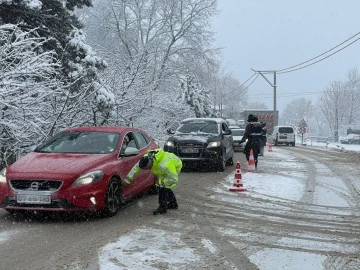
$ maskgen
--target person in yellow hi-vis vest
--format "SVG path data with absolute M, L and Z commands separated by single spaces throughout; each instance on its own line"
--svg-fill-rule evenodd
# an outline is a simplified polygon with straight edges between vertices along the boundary
M 176 187 L 178 183 L 178 176 L 181 170 L 182 166 L 182 160 L 172 153 L 167 152 L 162 149 L 149 150 L 130 171 L 124 181 L 125 184 L 129 185 L 135 176 L 139 173 L 141 169 L 147 170 L 151 170 L 151 172 L 157 176 L 157 183 L 159 194 L 159 207 L 155 210 L 153 212 L 154 215 L 167 213 L 167 209 L 177 209 L 178 207 L 177 201 L 172 189 Z

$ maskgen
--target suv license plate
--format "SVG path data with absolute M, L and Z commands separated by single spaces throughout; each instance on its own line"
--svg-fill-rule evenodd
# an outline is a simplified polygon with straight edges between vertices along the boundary
M 17 195 L 17 203 L 36 204 L 49 204 L 51 203 L 51 199 L 50 195 L 36 195 L 24 194 L 20 194 L 22 195 Z
M 186 149 L 182 149 L 181 152 L 184 153 L 197 153 L 200 151 L 198 149 L 194 148 L 184 148 Z

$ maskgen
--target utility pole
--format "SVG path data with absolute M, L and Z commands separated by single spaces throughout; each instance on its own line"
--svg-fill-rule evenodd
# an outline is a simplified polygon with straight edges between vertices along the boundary
M 252 69 L 250 69 L 256 73 L 260 74 L 273 88 L 273 94 L 274 92 L 273 101 L 273 127 L 277 125 L 278 121 L 276 111 L 277 111 L 276 104 L 276 86 L 277 88 L 276 81 L 276 71 L 259 71 Z M 273 83 L 272 83 L 267 79 L 263 73 L 263 72 L 270 73 L 268 72 L 273 72 L 274 76 L 273 79 Z

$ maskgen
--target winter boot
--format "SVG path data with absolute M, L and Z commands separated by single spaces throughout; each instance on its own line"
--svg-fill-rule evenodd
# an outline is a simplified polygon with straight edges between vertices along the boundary
M 168 203 L 168 209 L 178 209 L 178 205 L 177 202 L 170 202 L 172 203 Z
M 155 211 L 154 209 L 153 214 L 156 215 L 161 214 L 165 214 L 167 212 L 166 208 L 159 206 Z

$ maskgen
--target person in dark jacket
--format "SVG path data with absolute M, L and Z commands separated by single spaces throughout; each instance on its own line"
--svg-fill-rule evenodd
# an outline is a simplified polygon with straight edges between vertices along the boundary
M 262 144 L 263 136 L 263 132 L 262 123 L 258 122 L 258 118 L 255 115 L 251 114 L 248 117 L 248 123 L 245 129 L 245 132 L 242 139 L 241 139 L 240 143 L 242 143 L 246 141 L 244 152 L 246 156 L 247 161 L 249 161 L 250 157 L 250 153 L 252 149 L 253 151 L 255 167 L 257 170 L 258 158 L 260 152 L 260 148 Z

